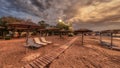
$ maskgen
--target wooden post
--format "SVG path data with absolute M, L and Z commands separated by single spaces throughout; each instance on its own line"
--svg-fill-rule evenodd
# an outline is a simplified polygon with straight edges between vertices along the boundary
M 12 34 L 12 38 L 14 38 L 15 34 L 15 30 L 16 32 L 15 27 L 13 27 Z
M 13 30 L 12 37 L 13 39 L 15 35 L 15 30 Z
M 39 32 L 38 30 L 39 36 L 40 38 L 41 35 L 40 30 Z
M 42 36 L 41 29 L 39 32 L 40 36 Z
M 102 41 L 102 33 L 100 31 L 100 44 Z
M 62 37 L 62 31 L 59 31 L 60 37 L 61 39 Z
M 82 38 L 81 42 L 82 40 L 82 46 L 84 42 L 84 33 L 82 31 Z
M 111 31 L 111 47 L 113 44 L 113 33 Z
M 3 31 L 3 37 L 5 40 L 6 33 L 7 32 Z
M 28 45 L 28 42 L 27 42 L 30 35 L 29 33 L 30 31 L 30 27 L 28 27 L 26 38 L 26 45 Z M 25 54 L 27 54 L 28 50 L 28 48 L 25 48 Z
M 2 29 L 2 39 L 4 39 L 4 31 Z
M 45 30 L 45 37 L 48 36 L 48 31 L 50 30 Z
M 22 33 L 19 29 L 18 34 L 19 35 L 18 38 L 21 38 L 21 35 Z

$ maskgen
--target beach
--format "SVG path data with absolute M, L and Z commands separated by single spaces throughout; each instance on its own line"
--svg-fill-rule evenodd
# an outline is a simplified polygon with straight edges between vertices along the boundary
M 97 37 L 85 36 L 84 41 L 84 45 L 81 45 L 81 36 L 77 36 L 80 37 L 66 50 L 57 58 L 50 63 L 47 67 L 48 68 L 114 68 L 120 68 L 120 52 L 118 51 L 112 50 L 105 48 L 100 45 L 98 40 L 95 40 L 100 37 Z M 64 36 L 64 38 L 60 38 L 57 36 L 50 36 L 46 37 L 46 39 L 51 41 L 54 43 L 46 46 L 44 46 L 38 49 L 30 49 L 25 47 L 25 40 L 26 38 L 17 39 L 7 40 L 1 40 L 0 43 L 0 68 L 20 68 L 28 63 L 32 62 L 34 60 L 39 57 L 41 57 L 47 54 L 48 54 L 53 51 L 57 48 L 58 48 L 62 45 L 63 45 L 68 42 L 75 37 L 72 37 Z M 116 41 L 115 39 L 115 42 L 118 42 L 118 40 Z

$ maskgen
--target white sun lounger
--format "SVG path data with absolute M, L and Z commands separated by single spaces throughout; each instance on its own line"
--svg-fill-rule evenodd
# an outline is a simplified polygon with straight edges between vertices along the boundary
M 37 37 L 33 39 L 35 40 L 34 41 L 38 44 L 43 45 L 47 45 L 47 43 L 43 42 L 42 43 L 38 37 Z
M 47 40 L 43 37 L 40 38 L 42 42 L 50 44 L 53 42 L 50 41 L 45 41 Z
M 24 46 L 29 47 L 34 47 L 38 48 L 42 46 L 42 45 L 35 43 L 35 40 L 34 42 L 33 38 L 28 38 L 26 42 L 26 45 Z

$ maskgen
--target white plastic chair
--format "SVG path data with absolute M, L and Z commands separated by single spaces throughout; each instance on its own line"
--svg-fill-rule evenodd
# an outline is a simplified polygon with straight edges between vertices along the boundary
M 45 41 L 47 40 L 43 37 L 40 38 L 42 42 L 50 44 L 53 42 L 50 41 Z
M 47 45 L 47 43 L 43 42 L 42 43 L 38 37 L 37 37 L 35 38 L 34 39 L 35 43 L 42 45 Z

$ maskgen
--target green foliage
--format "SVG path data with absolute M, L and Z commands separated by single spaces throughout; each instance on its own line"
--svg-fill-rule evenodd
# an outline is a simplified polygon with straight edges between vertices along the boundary
M 7 22 L 5 21 L 1 21 L 0 19 L 0 26 L 4 26 L 3 27 L 7 26 Z
M 42 20 L 37 23 L 42 27 L 45 28 L 49 26 L 50 25 L 46 23 L 46 22 Z
M 0 26 L 6 27 L 5 28 L 5 30 L 7 30 L 8 24 L 13 23 L 25 22 L 25 20 L 18 18 L 10 16 L 6 16 L 8 17 L 1 17 L 0 20 Z
M 65 24 L 62 20 L 61 22 L 57 22 L 59 23 L 55 26 L 60 29 L 69 30 L 71 32 L 69 33 L 68 34 L 69 38 L 70 37 L 74 36 L 73 31 L 72 23 Z
M 9 16 L 7 17 L 1 17 L 0 20 L 0 25 L 3 26 L 7 26 L 9 24 L 7 23 L 12 23 L 21 22 L 25 20 L 18 18 Z
M 69 29 L 69 25 L 65 24 L 62 20 L 62 22 L 58 22 L 56 26 L 57 28 L 62 29 L 68 30 Z
M 0 18 L 0 26 L 4 27 L 4 31 L 7 31 L 7 27 L 8 25 L 6 21 L 2 21 Z
M 11 23 L 25 21 L 23 20 L 15 17 L 7 16 L 9 17 L 4 17 L 0 18 L 1 20 L 1 22 Z

